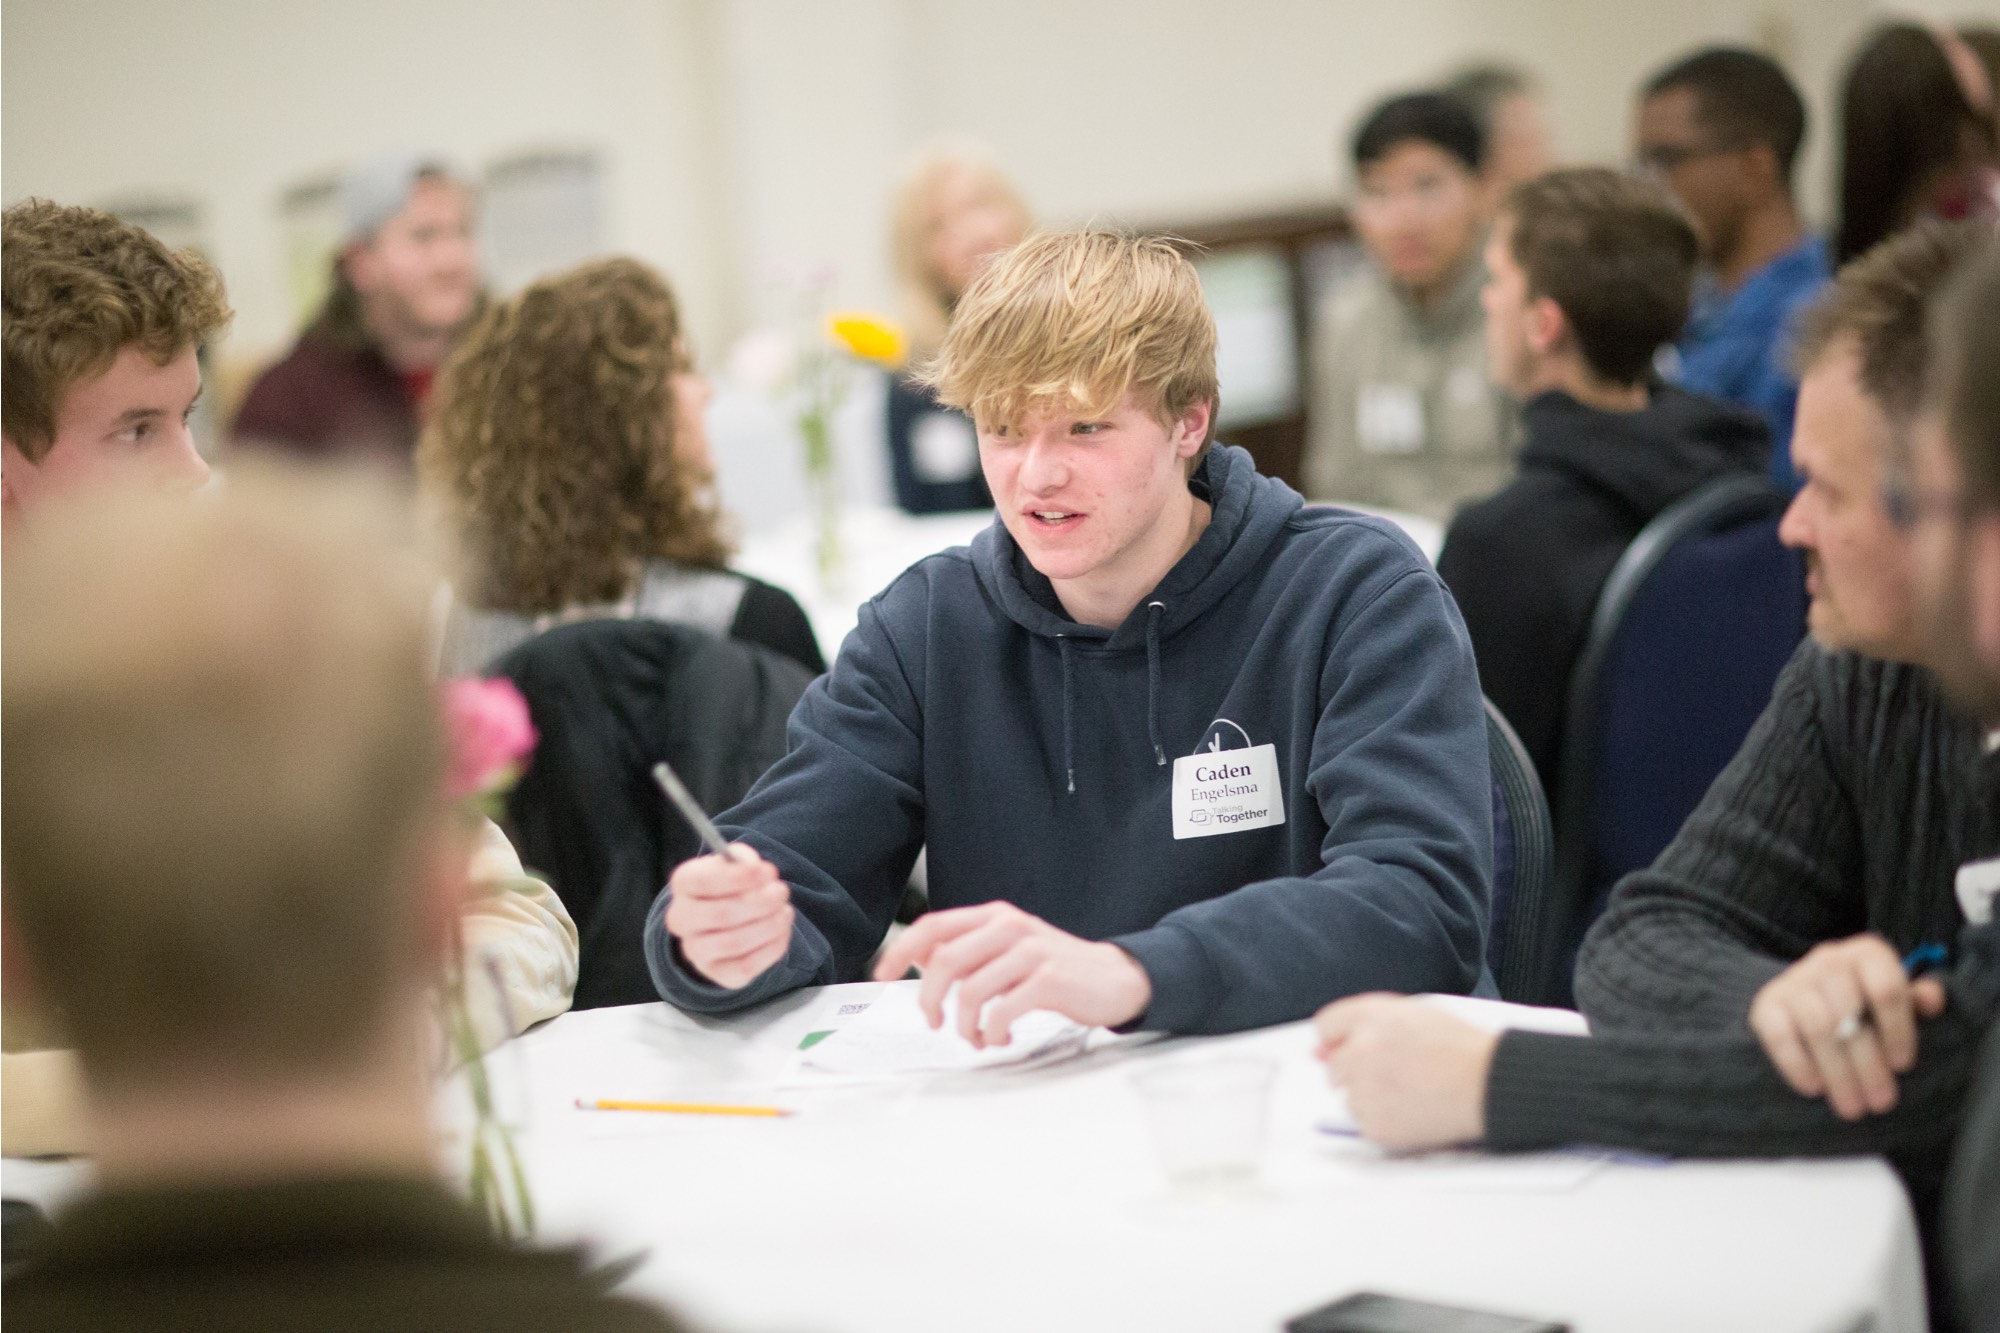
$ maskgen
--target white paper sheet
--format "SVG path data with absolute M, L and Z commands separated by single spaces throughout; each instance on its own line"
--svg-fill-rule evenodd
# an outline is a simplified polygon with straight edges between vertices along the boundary
M 1050 1011 L 1032 1011 L 1013 1022 L 1010 1045 L 977 1049 L 957 1033 L 957 988 L 946 995 L 944 1025 L 931 1030 L 918 1004 L 916 987 L 889 987 L 865 1010 L 801 1054 L 799 1071 L 849 1077 L 894 1077 L 904 1075 L 950 1073 L 1045 1063 L 1083 1052 L 1094 1030 Z

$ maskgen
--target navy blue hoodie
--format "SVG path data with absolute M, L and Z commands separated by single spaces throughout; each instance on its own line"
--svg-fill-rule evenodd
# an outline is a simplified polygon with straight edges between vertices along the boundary
M 1480 977 L 1491 857 L 1491 797 L 1483 714 L 1470 645 L 1448 591 L 1395 525 L 1341 510 L 1304 508 L 1296 491 L 1258 473 L 1245 450 L 1216 446 L 1190 485 L 1214 510 L 1196 544 L 1116 631 L 1073 622 L 998 520 L 971 544 L 921 560 L 865 606 L 832 671 L 812 685 L 789 721 L 788 752 L 719 823 L 725 834 L 754 846 L 788 881 L 798 916 L 789 955 L 743 989 L 708 984 L 677 959 L 662 921 L 666 891 L 649 917 L 646 954 L 662 996 L 695 1013 L 732 1011 L 800 986 L 856 980 L 884 937 L 918 850 L 927 847 L 931 905 L 942 909 L 1004 899 L 1070 933 L 1120 945 L 1147 970 L 1154 997 L 1139 1027 L 1180 1032 L 1225 1032 L 1304 1018 L 1329 999 L 1364 990 L 1467 992 Z M 1171 812 L 1172 760 L 1185 754 L 1275 744 L 1285 823 L 1176 840 Z

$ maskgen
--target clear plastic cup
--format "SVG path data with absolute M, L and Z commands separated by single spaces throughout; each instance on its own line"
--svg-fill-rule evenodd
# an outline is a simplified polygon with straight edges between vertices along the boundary
M 1271 1092 L 1278 1066 L 1272 1061 L 1245 1056 L 1170 1063 L 1132 1073 L 1131 1083 L 1144 1105 L 1162 1165 L 1173 1193 L 1195 1197 L 1225 1197 L 1254 1191 L 1263 1154 Z

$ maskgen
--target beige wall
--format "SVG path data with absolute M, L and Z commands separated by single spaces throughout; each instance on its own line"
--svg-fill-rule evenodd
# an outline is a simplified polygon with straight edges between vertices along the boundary
M 1883 7 L 1868 0 L 1276 0 L 382 0 L 274 4 L 267 0 L 6 0 L 0 99 L 0 194 L 96 202 L 150 189 L 196 198 L 240 313 L 230 354 L 265 355 L 291 334 L 276 208 L 282 188 L 306 175 L 400 144 L 440 148 L 471 164 L 541 145 L 594 147 L 608 164 L 608 242 L 663 266 L 683 293 L 696 334 L 711 356 L 760 316 L 773 262 L 831 261 L 847 301 L 886 304 L 886 194 L 907 154 L 929 137 L 950 132 L 985 139 L 1048 219 L 1188 220 L 1334 194 L 1342 185 L 1334 144 L 1369 100 L 1479 53 L 1518 61 L 1546 79 L 1560 147 L 1569 158 L 1622 158 L 1634 83 L 1663 60 L 1700 41 L 1744 41 L 1776 49 L 1806 89 L 1817 113 L 1803 186 L 1810 212 L 1824 215 L 1827 93 L 1846 50 Z M 1899 10 L 2000 22 L 2000 0 L 1927 0 Z

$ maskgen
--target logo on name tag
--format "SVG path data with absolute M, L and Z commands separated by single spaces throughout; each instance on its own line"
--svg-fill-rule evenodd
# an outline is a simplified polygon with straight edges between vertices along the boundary
M 1284 824 L 1285 813 L 1275 744 L 1251 745 L 1249 735 L 1235 722 L 1220 718 L 1210 728 L 1203 748 L 1174 762 L 1172 798 L 1173 835 L 1175 840 L 1224 834 Z M 1226 728 L 1243 737 L 1243 748 L 1222 749 L 1220 732 Z

